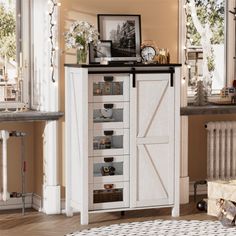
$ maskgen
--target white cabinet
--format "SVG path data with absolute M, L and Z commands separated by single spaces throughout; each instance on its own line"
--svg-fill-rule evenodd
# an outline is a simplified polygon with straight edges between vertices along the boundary
M 180 65 L 152 66 L 135 66 L 134 67 L 126 66 L 121 67 L 103 66 L 86 66 L 82 68 L 69 66 L 66 67 L 66 111 L 65 116 L 66 152 L 66 215 L 73 215 L 73 211 L 79 211 L 81 215 L 81 224 L 88 224 L 88 213 L 110 211 L 122 211 L 135 209 L 171 207 L 173 216 L 178 216 L 179 212 L 179 139 L 180 134 L 179 130 L 180 88 Z
M 142 207 L 171 204 L 174 204 L 174 161 L 175 157 L 174 146 L 174 125 L 175 121 L 174 106 L 174 87 L 170 85 L 171 79 L 171 74 L 138 74 L 136 77 L 135 87 L 131 89 L 131 118 L 132 122 L 131 135 L 131 161 L 130 165 L 132 166 L 131 184 L 132 194 L 132 207 Z

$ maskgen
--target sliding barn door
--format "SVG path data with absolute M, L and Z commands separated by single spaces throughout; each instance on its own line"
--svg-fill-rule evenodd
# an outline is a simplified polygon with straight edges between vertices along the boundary
M 143 207 L 170 204 L 174 203 L 173 197 L 174 189 L 174 102 L 174 89 L 171 80 L 171 74 L 167 73 L 155 73 L 153 74 L 136 74 L 131 91 L 131 171 L 131 207 Z

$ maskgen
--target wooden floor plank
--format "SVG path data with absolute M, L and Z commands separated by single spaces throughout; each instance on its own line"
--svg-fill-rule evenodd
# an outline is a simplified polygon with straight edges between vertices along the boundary
M 90 214 L 90 224 L 87 226 L 80 226 L 80 217 L 78 213 L 72 217 L 67 217 L 64 215 L 46 215 L 40 212 L 37 212 L 33 210 L 27 210 L 25 215 L 23 216 L 19 210 L 4 211 L 0 211 L 0 236 L 59 236 L 86 228 L 98 227 L 113 224 L 130 222 L 139 221 L 143 221 L 159 219 L 204 220 L 217 220 L 217 218 L 208 216 L 207 214 L 201 212 L 196 209 L 196 204 L 191 200 L 190 204 L 181 205 L 181 216 L 177 218 L 171 218 L 171 209 L 153 209 L 147 210 L 127 211 L 124 216 L 121 216 L 120 212 L 108 213 L 102 213 Z

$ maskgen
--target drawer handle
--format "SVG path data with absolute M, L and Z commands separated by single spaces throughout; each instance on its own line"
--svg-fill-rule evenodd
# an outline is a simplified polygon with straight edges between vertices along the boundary
M 104 189 L 113 189 L 114 188 L 114 184 L 104 184 Z
M 114 104 L 104 104 L 104 108 L 107 109 L 112 109 L 114 106 Z
M 104 81 L 107 82 L 112 82 L 114 78 L 113 76 L 104 76 Z
M 112 157 L 106 157 L 108 158 L 104 158 L 104 162 L 107 162 L 105 163 L 109 162 L 113 162 L 114 160 L 114 158 Z
M 112 131 L 104 131 L 104 135 L 107 136 L 112 136 L 114 132 L 115 131 L 110 130 Z

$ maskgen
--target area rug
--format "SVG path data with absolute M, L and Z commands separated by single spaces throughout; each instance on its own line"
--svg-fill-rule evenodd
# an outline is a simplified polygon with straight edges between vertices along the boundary
M 222 225 L 219 221 L 201 221 L 193 220 L 189 221 L 185 220 L 154 220 L 156 221 L 135 222 L 131 223 L 113 224 L 113 225 L 96 228 L 93 228 L 72 233 L 66 236 L 80 236 L 84 235 L 93 236 L 133 236 L 131 235 L 140 236 L 186 236 L 184 235 L 191 236 L 216 236 L 214 235 L 221 236 L 236 236 L 236 227 L 227 228 Z

